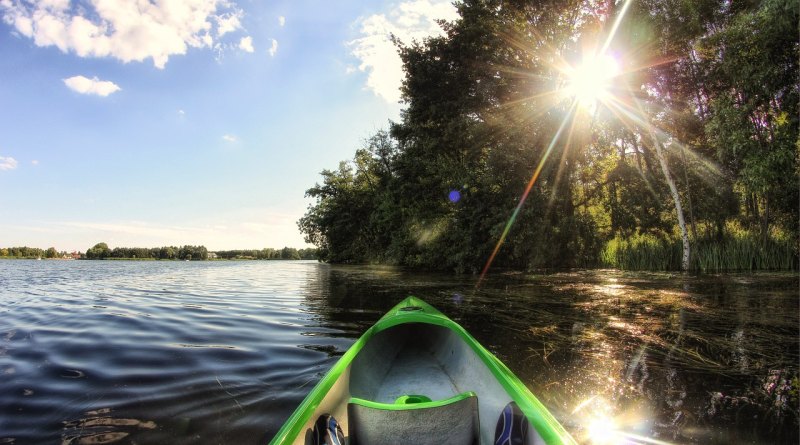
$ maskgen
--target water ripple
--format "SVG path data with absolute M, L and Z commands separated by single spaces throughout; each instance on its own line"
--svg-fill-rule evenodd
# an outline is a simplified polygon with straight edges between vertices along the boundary
M 650 413 L 637 427 L 637 434 L 679 442 L 727 443 L 733 436 L 752 443 L 796 443 L 797 422 L 785 402 L 797 377 L 798 345 L 797 278 L 780 275 L 705 278 L 598 271 L 532 276 L 512 273 L 489 279 L 477 293 L 472 277 L 409 273 L 389 268 L 336 267 L 309 262 L 176 262 L 0 261 L 0 444 L 55 444 L 263 443 L 271 437 L 307 393 L 353 342 L 390 307 L 409 294 L 421 296 L 462 324 L 488 348 L 499 356 L 577 436 L 582 425 L 570 423 L 576 407 L 598 407 L 605 402 L 609 411 Z M 737 420 L 740 411 L 766 422 Z

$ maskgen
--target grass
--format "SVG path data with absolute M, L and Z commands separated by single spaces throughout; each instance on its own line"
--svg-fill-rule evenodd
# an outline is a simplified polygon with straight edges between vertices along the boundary
M 708 237 L 702 237 L 692 244 L 690 267 L 691 271 L 708 272 L 769 270 L 788 270 L 797 269 L 799 264 L 797 247 L 791 236 L 776 232 L 770 233 L 765 242 L 757 233 L 746 230 L 734 224 L 729 224 L 721 241 Z M 681 239 L 677 237 L 659 237 L 648 234 L 638 234 L 627 238 L 617 237 L 607 242 L 601 254 L 602 266 L 628 270 L 680 270 L 682 251 Z
M 609 241 L 601 253 L 601 261 L 603 266 L 627 270 L 673 270 L 680 269 L 681 255 L 681 249 L 680 240 L 662 238 L 647 234 L 638 234 L 625 238 L 618 236 Z

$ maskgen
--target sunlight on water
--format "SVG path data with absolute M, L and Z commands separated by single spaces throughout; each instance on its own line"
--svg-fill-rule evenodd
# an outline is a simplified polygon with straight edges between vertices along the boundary
M 612 419 L 605 417 L 599 417 L 590 421 L 587 428 L 588 436 L 590 441 L 595 444 L 602 445 L 616 444 L 619 443 L 619 439 L 616 425 Z
M 0 443 L 51 444 L 266 443 L 319 379 L 365 330 L 403 297 L 417 294 L 459 323 L 513 370 L 576 438 L 586 443 L 797 443 L 798 312 L 796 275 L 765 275 L 701 277 L 595 271 L 532 276 L 510 274 L 486 277 L 479 291 L 475 291 L 476 277 L 412 273 L 389 267 L 339 267 L 307 262 L 97 262 L 1 261 L 0 270 Z

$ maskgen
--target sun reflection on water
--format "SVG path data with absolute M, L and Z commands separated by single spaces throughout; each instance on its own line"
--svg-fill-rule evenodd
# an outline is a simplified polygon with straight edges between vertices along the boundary
M 609 401 L 597 395 L 593 395 L 579 403 L 572 413 L 578 419 L 582 433 L 576 437 L 582 443 L 597 445 L 618 445 L 641 444 L 669 445 L 670 443 L 637 433 L 648 430 L 652 423 L 647 410 L 635 407 L 620 414 L 614 415 L 612 405 Z
M 587 430 L 591 443 L 599 445 L 609 445 L 618 443 L 617 427 L 612 418 L 604 417 L 598 417 L 590 421 Z

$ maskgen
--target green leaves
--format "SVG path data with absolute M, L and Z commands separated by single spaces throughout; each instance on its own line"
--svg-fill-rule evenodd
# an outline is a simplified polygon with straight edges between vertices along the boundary
M 564 78 L 557 65 L 572 62 L 590 42 L 603 42 L 621 9 L 620 3 L 570 0 L 543 2 L 465 0 L 457 5 L 462 19 L 443 25 L 446 35 L 419 42 L 397 42 L 406 76 L 402 89 L 404 108 L 399 121 L 368 139 L 350 160 L 322 173 L 322 181 L 305 193 L 316 200 L 298 223 L 308 242 L 318 245 L 323 260 L 335 262 L 376 262 L 477 273 L 483 268 L 502 236 L 505 241 L 494 262 L 498 267 L 524 268 L 596 266 L 609 251 L 650 251 L 661 260 L 637 259 L 631 263 L 673 268 L 673 244 L 678 218 L 671 201 L 687 203 L 694 244 L 701 238 L 721 243 L 732 220 L 742 224 L 766 248 L 771 231 L 778 230 L 796 241 L 798 236 L 798 95 L 798 3 L 787 0 L 722 3 L 712 0 L 645 0 L 632 3 L 609 47 L 628 56 L 614 102 L 593 114 L 569 115 L 570 101 L 556 93 Z M 674 179 L 669 188 L 659 166 L 667 163 Z M 535 182 L 531 176 L 545 157 Z M 456 190 L 458 203 L 447 199 Z M 696 236 L 698 226 L 707 231 Z

